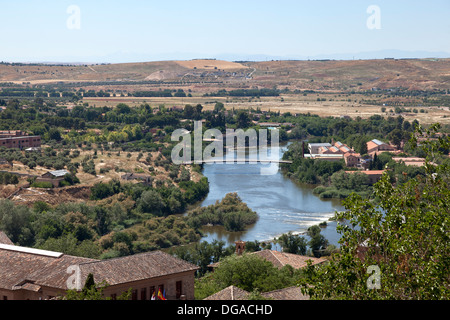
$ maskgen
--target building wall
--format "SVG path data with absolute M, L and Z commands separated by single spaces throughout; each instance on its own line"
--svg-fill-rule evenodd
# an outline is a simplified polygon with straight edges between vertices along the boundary
M 105 289 L 104 294 L 107 297 L 111 297 L 112 294 L 120 295 L 131 287 L 133 290 L 137 290 L 137 300 L 141 300 L 141 293 L 144 288 L 146 292 L 146 300 L 151 300 L 150 288 L 154 287 L 157 296 L 159 286 L 163 286 L 165 290 L 167 300 L 177 300 L 176 291 L 176 286 L 178 281 L 181 281 L 182 285 L 181 295 L 184 295 L 186 300 L 194 300 L 194 271 L 190 271 L 188 272 L 150 279 L 135 282 L 112 286 Z
M 34 147 L 40 147 L 41 145 L 41 140 L 40 136 L 25 136 L 21 137 L 9 138 L 4 138 L 0 139 L 0 147 L 2 146 L 8 148 L 21 148 L 19 149 Z
M 39 177 L 35 179 L 37 180 L 35 181 L 40 182 L 48 182 L 52 183 L 54 187 L 59 187 L 60 180 L 61 181 L 65 179 L 60 177 L 52 179 L 52 178 Z
M 176 290 L 178 281 L 182 282 L 181 294 L 187 300 L 194 300 L 194 270 L 182 273 L 174 274 L 161 277 L 152 278 L 123 284 L 108 286 L 104 291 L 104 297 L 110 297 L 115 294 L 118 297 L 131 288 L 133 290 L 137 290 L 137 300 L 141 300 L 142 296 L 141 295 L 142 289 L 145 289 L 146 295 L 145 300 L 151 300 L 150 288 L 154 287 L 157 295 L 159 286 L 163 284 L 166 294 L 166 300 L 177 300 L 183 298 L 181 297 L 177 298 Z M 10 290 L 0 289 L 0 300 L 3 300 L 5 296 L 7 300 L 46 300 L 63 295 L 65 294 L 66 290 L 48 287 L 41 287 L 41 291 L 37 292 L 26 290 Z
M 351 155 L 350 155 L 346 157 L 345 158 L 346 165 L 350 167 L 355 166 L 359 163 L 359 158 L 355 156 Z

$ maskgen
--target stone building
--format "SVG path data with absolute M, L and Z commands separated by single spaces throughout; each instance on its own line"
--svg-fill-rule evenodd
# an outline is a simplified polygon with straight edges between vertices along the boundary
M 0 233 L 0 300 L 43 300 L 55 298 L 64 295 L 68 289 L 82 289 L 88 275 L 92 274 L 97 284 L 104 282 L 109 285 L 103 291 L 104 296 L 114 299 L 131 288 L 133 300 L 152 300 L 153 293 L 164 292 L 167 300 L 185 299 L 190 300 L 194 299 L 194 275 L 198 267 L 161 251 L 155 251 L 105 260 L 92 259 L 67 255 L 62 253 L 17 246 L 13 245 L 4 233 Z
M 52 183 L 54 187 L 58 187 L 60 184 L 60 182 L 64 180 L 66 175 L 71 173 L 69 171 L 62 169 L 63 170 L 58 170 L 50 171 L 37 178 L 36 179 L 37 182 L 48 182 Z
M 17 136 L 19 137 L 13 136 L 15 137 L 0 138 L 0 147 L 12 148 L 16 148 L 20 149 L 29 148 L 31 147 L 36 148 L 41 146 L 41 137 L 39 136 Z

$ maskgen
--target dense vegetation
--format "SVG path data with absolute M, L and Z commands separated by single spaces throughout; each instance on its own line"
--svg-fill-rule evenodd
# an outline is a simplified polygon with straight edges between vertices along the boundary
M 450 168 L 448 162 L 437 165 L 431 164 L 439 160 L 439 149 L 450 147 L 450 138 L 428 141 L 421 146 L 426 155 L 425 175 L 410 179 L 402 184 L 393 184 L 386 173 L 375 186 L 374 191 L 379 199 L 377 205 L 354 194 L 344 201 L 347 210 L 338 214 L 337 218 L 344 219 L 350 223 L 340 225 L 338 229 L 341 235 L 339 252 L 335 253 L 329 263 L 316 268 L 311 267 L 307 272 L 307 276 L 300 281 L 305 291 L 314 299 L 377 299 L 400 300 L 406 299 L 431 300 L 441 299 L 448 300 L 450 295 L 449 273 L 450 269 L 449 250 L 449 234 Z
M 202 128 L 260 128 L 251 121 L 259 119 L 263 113 L 259 110 L 225 110 L 219 102 L 213 111 L 204 111 L 201 105 L 187 106 L 182 110 L 172 110 L 164 106 L 152 107 L 145 103 L 135 107 L 119 104 L 113 108 L 91 106 L 79 103 L 71 109 L 60 106 L 53 100 L 40 95 L 23 93 L 28 99 L 3 98 L 0 103 L 7 107 L 0 114 L 0 130 L 22 130 L 41 135 L 48 148 L 36 153 L 27 153 L 12 149 L 0 149 L 0 157 L 10 161 L 17 161 L 32 169 L 38 165 L 50 169 L 66 169 L 75 174 L 81 171 L 93 175 L 97 174 L 93 161 L 98 153 L 140 152 L 141 158 L 165 169 L 170 179 L 153 184 L 112 182 L 95 184 L 91 189 L 91 201 L 53 205 L 38 201 L 30 208 L 5 199 L 0 200 L 0 227 L 16 244 L 63 252 L 74 255 L 96 258 L 109 258 L 176 246 L 176 255 L 201 267 L 197 284 L 199 297 L 203 297 L 232 284 L 254 293 L 272 290 L 298 283 L 303 284 L 313 298 L 338 298 L 371 297 L 392 298 L 417 297 L 448 298 L 448 261 L 445 254 L 448 250 L 448 158 L 435 153 L 448 151 L 449 145 L 443 143 L 431 152 L 406 144 L 403 149 L 410 154 L 420 156 L 432 155 L 436 167 L 429 164 L 424 168 L 409 167 L 392 161 L 392 155 L 385 153 L 372 162 L 371 169 L 390 168 L 379 183 L 372 188 L 361 174 L 345 174 L 345 163 L 313 161 L 301 158 L 302 145 L 294 142 L 284 156 L 294 163 L 283 166 L 284 173 L 300 182 L 321 185 L 314 191 L 321 196 L 345 198 L 349 212 L 338 216 L 351 222 L 350 228 L 342 227 L 344 246 L 335 254 L 336 248 L 330 247 L 316 226 L 311 228 L 305 238 L 290 234 L 279 236 L 278 242 L 286 252 L 316 256 L 333 255 L 330 265 L 322 269 L 309 268 L 305 274 L 290 268 L 276 269 L 247 255 L 237 258 L 233 256 L 234 248 L 226 248 L 220 243 L 200 243 L 202 226 L 209 224 L 220 225 L 231 231 L 243 230 L 258 218 L 236 195 L 230 194 L 213 206 L 195 209 L 185 216 L 175 215 L 185 212 L 209 192 L 208 179 L 192 180 L 188 171 L 168 161 L 173 144 L 169 136 L 176 127 L 193 131 L 192 120 L 206 119 Z M 280 133 L 282 139 L 307 139 L 311 142 L 342 141 L 363 154 L 365 143 L 374 138 L 399 142 L 411 137 L 417 121 L 410 123 L 401 117 L 372 116 L 368 119 L 321 118 L 313 115 L 270 112 L 265 114 L 267 121 L 287 124 Z M 364 288 L 369 263 L 380 266 L 387 287 L 380 291 L 369 291 Z M 366 239 L 383 253 L 384 260 L 355 261 L 355 252 Z M 207 273 L 207 265 L 218 261 L 222 263 L 214 278 Z M 84 92 L 66 94 L 68 100 L 78 101 Z M 15 183 L 15 176 L 2 174 L 2 183 Z M 257 243 L 247 242 L 247 248 L 261 249 Z M 90 155 L 80 158 L 80 151 L 92 151 Z M 378 202 L 369 202 L 361 198 L 376 197 Z M 242 95 L 257 94 L 262 92 L 236 92 Z M 156 159 L 151 158 L 151 152 L 158 152 Z M 190 251 L 184 244 L 194 243 Z M 413 278 L 419 285 L 410 285 Z M 170 94 L 184 94 L 177 91 Z
M 175 186 L 154 188 L 141 184 L 122 184 L 118 181 L 112 181 L 108 183 L 98 183 L 92 189 L 91 195 L 95 202 L 83 203 L 63 203 L 53 207 L 43 202 L 36 202 L 33 208 L 20 205 L 15 205 L 12 201 L 4 199 L 0 201 L 0 228 L 18 245 L 29 246 L 64 252 L 70 254 L 91 257 L 110 257 L 131 254 L 200 240 L 200 233 L 197 227 L 192 226 L 185 217 L 172 217 L 168 219 L 163 218 L 172 214 L 183 212 L 185 207 L 201 199 L 207 193 L 209 186 L 205 177 L 199 182 L 184 186 L 191 189 L 182 190 Z M 138 233 L 131 227 L 141 224 L 146 228 L 145 232 Z M 189 192 L 189 197 L 185 197 L 185 190 Z
M 217 201 L 216 204 L 205 207 L 200 207 L 193 210 L 189 213 L 192 222 L 199 225 L 222 225 L 228 231 L 241 231 L 245 230 L 246 226 L 253 224 L 257 221 L 257 214 L 249 208 L 247 206 L 236 193 L 229 193 L 221 201 Z

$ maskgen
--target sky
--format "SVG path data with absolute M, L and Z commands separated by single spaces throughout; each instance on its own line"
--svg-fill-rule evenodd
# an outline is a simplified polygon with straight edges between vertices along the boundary
M 223 58 L 227 60 L 261 60 L 275 58 L 295 58 L 300 59 L 333 58 L 397 57 L 450 56 L 450 0 L 430 0 L 426 1 L 406 0 L 341 0 L 304 1 L 300 0 L 232 0 L 224 1 L 208 0 L 168 0 L 164 1 L 142 0 L 117 1 L 113 0 L 54 0 L 0 0 L 0 61 L 29 62 L 103 62 L 107 63 L 200 58 Z

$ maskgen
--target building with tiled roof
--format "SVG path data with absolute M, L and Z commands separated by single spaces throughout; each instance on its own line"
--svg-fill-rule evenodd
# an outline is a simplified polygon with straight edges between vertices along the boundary
M 319 152 L 319 148 L 324 147 L 331 147 L 331 144 L 329 143 L 308 143 L 308 147 L 310 155 L 311 154 L 318 154 Z
M 190 300 L 194 298 L 194 275 L 198 267 L 161 251 L 155 251 L 106 260 L 99 260 L 73 256 L 51 251 L 23 247 L 0 243 L 0 299 L 7 300 L 34 300 L 49 299 L 63 295 L 69 289 L 81 289 L 85 282 L 88 275 L 92 273 L 97 284 L 105 281 L 108 285 L 103 292 L 105 296 L 114 298 L 131 288 L 133 300 L 150 300 L 153 293 L 159 290 L 165 292 L 167 300 L 184 299 Z
M 312 265 L 321 264 L 327 260 L 324 258 L 318 258 L 289 253 L 272 250 L 260 250 L 262 251 L 257 251 L 249 254 L 254 254 L 272 263 L 275 267 L 280 268 L 285 267 L 283 266 L 289 265 L 296 269 L 298 269 L 306 267 L 308 261 L 311 261 Z
M 250 293 L 247 291 L 239 288 L 235 286 L 232 285 L 204 299 L 205 300 L 247 300 L 248 296 Z
M 355 171 L 345 171 L 346 173 L 351 174 L 356 173 L 354 172 L 366 174 L 368 176 L 369 184 L 373 185 L 375 183 L 381 178 L 385 170 L 359 170 Z
M 359 153 L 349 152 L 348 152 L 344 154 L 344 158 L 346 166 L 349 167 L 355 167 L 359 165 L 360 164 L 361 156 Z
M 264 298 L 272 300 L 309 300 L 309 296 L 302 293 L 300 287 L 295 286 L 261 293 Z M 248 300 L 250 294 L 248 291 L 244 290 L 232 285 L 202 300 Z
M 263 293 L 261 293 L 262 296 L 269 299 L 276 300 L 309 300 L 309 296 L 304 294 L 301 292 L 301 288 L 296 286 L 292 286 L 294 287 L 290 287 L 272 291 Z
M 378 154 L 382 152 L 397 151 L 397 148 L 389 144 L 383 142 L 377 139 L 370 140 L 372 141 L 367 142 L 367 154 L 371 155 L 373 157 L 374 153 Z
M 280 268 L 289 265 L 296 269 L 303 268 L 307 266 L 308 261 L 311 261 L 312 265 L 321 264 L 328 260 L 324 258 L 318 258 L 283 252 L 281 252 L 274 250 L 260 250 L 262 251 L 251 252 L 247 254 L 256 255 L 272 263 L 275 267 Z M 211 270 L 219 266 L 220 262 L 216 262 L 208 266 Z M 237 253 L 238 256 L 242 253 Z
M 414 166 L 421 167 L 425 165 L 425 160 L 424 158 L 416 157 L 394 157 L 391 159 L 398 163 L 403 163 L 408 166 Z
M 52 183 L 54 187 L 58 187 L 59 186 L 61 181 L 65 180 L 65 175 L 70 174 L 70 172 L 64 169 L 60 170 L 58 170 L 50 171 L 37 178 L 36 179 L 37 182 L 48 182 Z
M 14 244 L 6 234 L 2 231 L 0 231 L 0 244 L 14 245 L 12 244 Z

